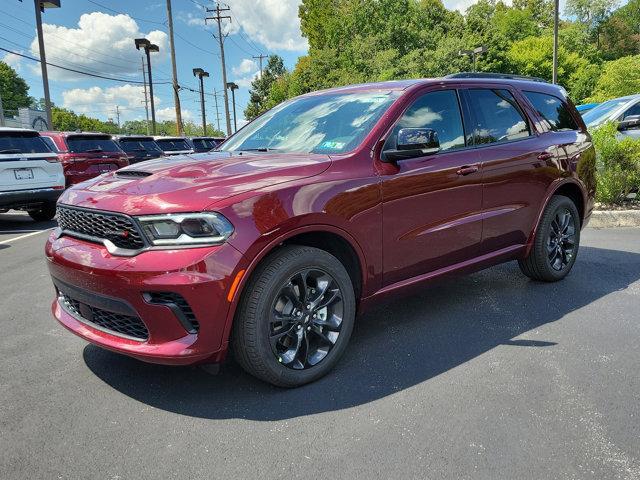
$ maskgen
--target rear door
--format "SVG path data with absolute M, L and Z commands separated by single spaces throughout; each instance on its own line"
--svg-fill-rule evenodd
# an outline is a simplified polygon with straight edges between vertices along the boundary
M 517 93 L 507 85 L 499 84 L 494 87 L 470 88 L 463 92 L 473 119 L 472 129 L 478 156 L 482 165 L 483 179 L 483 229 L 480 251 L 482 255 L 525 244 L 534 224 L 548 185 L 557 174 L 558 151 L 552 139 L 538 136 L 532 121 L 516 98 Z

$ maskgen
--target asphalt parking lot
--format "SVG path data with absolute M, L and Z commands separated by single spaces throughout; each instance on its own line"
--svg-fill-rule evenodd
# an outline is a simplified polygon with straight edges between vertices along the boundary
M 318 382 L 295 390 L 281 390 L 258 382 L 231 363 L 216 377 L 198 369 L 149 365 L 99 349 L 70 334 L 52 319 L 49 308 L 53 293 L 42 250 L 49 224 L 36 224 L 23 215 L 0 215 L 0 297 L 2 301 L 0 348 L 0 479 L 318 478 L 433 478 L 640 479 L 640 229 L 585 230 L 577 263 L 569 278 L 558 284 L 537 284 L 523 277 L 513 262 L 469 276 L 451 279 L 411 297 L 385 303 L 359 319 L 348 352 L 336 370 Z

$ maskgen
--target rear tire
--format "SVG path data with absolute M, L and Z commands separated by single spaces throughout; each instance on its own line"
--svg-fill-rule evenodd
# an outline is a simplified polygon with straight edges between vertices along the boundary
M 525 259 L 518 261 L 521 271 L 527 276 L 537 281 L 554 282 L 563 279 L 571 270 L 575 262 L 579 248 L 581 220 L 577 208 L 570 198 L 560 195 L 555 195 L 550 200 L 544 211 L 537 230 L 533 245 L 529 254 Z
M 335 366 L 346 349 L 353 327 L 355 315 L 355 295 L 351 280 L 344 266 L 334 257 L 325 251 L 311 247 L 290 245 L 284 247 L 269 256 L 259 265 L 244 289 L 234 322 L 232 341 L 234 357 L 246 372 L 264 381 L 280 387 L 296 387 L 313 381 L 325 375 Z
M 56 212 L 56 203 L 48 203 L 43 205 L 40 209 L 36 210 L 32 210 L 28 211 L 29 216 L 35 221 L 48 221 L 52 220 L 55 216 Z

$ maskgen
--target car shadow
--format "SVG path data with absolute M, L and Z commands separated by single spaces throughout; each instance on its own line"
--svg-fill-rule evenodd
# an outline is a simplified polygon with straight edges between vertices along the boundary
M 32 220 L 26 212 L 14 212 L 10 213 L 0 213 L 0 234 L 24 234 L 56 227 L 57 225 L 56 220 L 46 221 L 40 221 L 40 222 Z
M 314 383 L 292 390 L 276 388 L 261 382 L 246 374 L 234 363 L 228 362 L 217 377 L 195 367 L 171 367 L 148 364 L 89 345 L 83 351 L 85 363 L 92 372 L 115 389 L 128 396 L 153 407 L 185 415 L 213 419 L 239 418 L 265 421 L 285 419 L 353 407 L 373 401 L 431 379 L 500 345 L 522 348 L 554 348 L 554 338 L 527 338 L 527 333 L 542 325 L 561 320 L 564 316 L 613 292 L 624 289 L 640 278 L 640 254 L 589 247 L 582 247 L 572 273 L 562 282 L 550 284 L 534 282 L 521 275 L 515 261 L 467 276 L 456 277 L 425 289 L 422 294 L 386 302 L 358 318 L 349 348 L 337 367 L 325 377 Z

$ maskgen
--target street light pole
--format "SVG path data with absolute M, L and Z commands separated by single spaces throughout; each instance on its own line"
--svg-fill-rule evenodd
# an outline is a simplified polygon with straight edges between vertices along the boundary
M 200 88 L 200 92 L 201 110 L 202 118 L 203 134 L 206 136 L 207 133 L 205 107 L 204 93 L 203 78 L 205 77 L 209 77 L 209 73 L 205 71 L 201 68 L 193 68 L 193 75 L 199 78 Z
M 237 84 L 233 82 L 229 82 L 225 85 L 231 90 L 232 96 L 233 111 L 234 125 L 234 134 L 237 130 L 236 107 L 235 98 L 235 91 L 239 88 Z
M 150 104 L 151 108 L 152 124 L 152 134 L 155 135 L 156 133 L 156 127 L 155 106 L 153 90 L 153 86 L 151 65 L 150 52 L 159 52 L 159 47 L 156 45 L 151 43 L 148 39 L 143 38 L 135 39 L 135 43 L 136 49 L 140 50 L 140 48 L 143 48 L 145 52 L 147 60 L 147 65 L 149 86 Z
M 34 0 L 36 24 L 39 48 L 39 53 L 43 83 L 47 128 L 52 129 L 52 116 L 50 95 L 48 77 L 46 58 L 43 34 L 41 13 L 46 8 L 60 8 L 60 0 Z
M 559 0 L 554 0 L 554 29 L 553 52 L 553 62 L 552 83 L 555 84 L 557 83 L 558 57 L 558 38 L 559 16 Z

